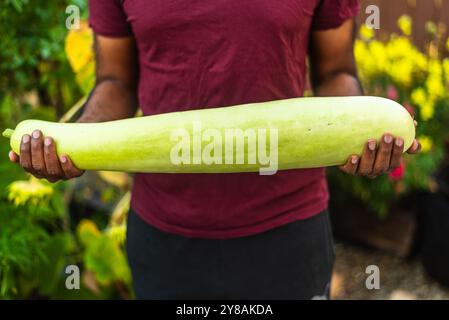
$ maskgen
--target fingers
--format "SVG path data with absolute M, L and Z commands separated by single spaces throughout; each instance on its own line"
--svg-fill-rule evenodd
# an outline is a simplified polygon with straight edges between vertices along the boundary
M 69 179 L 81 176 L 84 172 L 84 171 L 77 169 L 74 165 L 69 157 L 65 155 L 64 155 L 60 157 L 60 161 L 61 167 L 62 168 L 65 179 Z
M 383 174 L 389 171 L 390 165 L 391 156 L 393 147 L 393 136 L 389 134 L 384 134 L 380 143 L 379 146 L 374 164 L 373 171 L 371 175 L 376 176 Z
M 55 144 L 52 138 L 48 137 L 44 139 L 44 157 L 46 170 L 47 174 L 46 177 L 50 182 L 54 182 L 64 177 L 64 174 L 60 164 L 57 156 Z
M 416 154 L 420 152 L 421 150 L 421 145 L 418 140 L 415 139 L 412 144 L 412 145 L 407 151 L 407 153 L 412 154 Z
M 31 155 L 31 136 L 27 134 L 26 134 L 24 135 L 23 135 L 20 147 L 20 155 L 19 160 L 20 158 L 20 164 L 23 168 L 26 171 L 34 175 L 34 170 L 32 166 Z
M 360 163 L 358 173 L 360 175 L 370 175 L 373 171 L 373 166 L 375 161 L 376 155 L 376 148 L 377 144 L 376 140 L 372 139 L 370 139 L 367 143 L 364 149 Z
M 13 152 L 9 154 L 11 161 L 20 163 L 24 170 L 38 178 L 44 178 L 51 182 L 55 182 L 62 179 L 68 179 L 80 176 L 85 172 L 77 169 L 73 164 L 71 160 L 68 156 L 64 156 L 58 158 L 55 141 L 50 137 L 44 138 L 43 134 L 38 130 L 34 130 L 31 136 L 26 133 L 22 138 L 20 149 L 20 156 L 15 155 Z
M 16 163 L 20 162 L 19 161 L 19 157 L 14 151 L 10 150 L 8 155 L 11 162 Z
M 404 150 L 404 140 L 401 138 L 397 138 L 394 140 L 394 144 L 390 162 L 390 169 L 394 169 L 398 168 L 401 164 L 402 155 Z
M 387 133 L 383 135 L 381 140 L 377 146 L 376 140 L 372 139 L 367 142 L 360 158 L 355 155 L 350 157 L 346 164 L 340 166 L 340 169 L 346 173 L 353 175 L 365 176 L 372 179 L 378 176 L 389 172 L 394 169 L 400 167 L 404 150 L 404 139 L 400 138 L 395 138 L 390 134 Z M 418 141 L 414 140 L 412 147 L 407 151 L 410 153 L 418 153 L 421 148 Z
M 31 143 L 31 161 L 33 169 L 37 176 L 43 177 L 47 176 L 43 146 L 43 135 L 39 130 L 35 130 L 32 134 Z
M 357 155 L 352 155 L 345 164 L 339 167 L 340 169 L 341 170 L 346 173 L 351 175 L 355 175 L 357 173 L 358 163 L 359 163 L 359 159 Z
M 416 139 L 414 139 L 414 140 L 411 147 L 407 150 L 407 153 L 412 154 L 416 154 L 420 152 L 421 150 L 421 146 L 418 140 Z M 415 120 L 414 119 L 414 123 L 415 129 L 418 126 L 418 122 Z

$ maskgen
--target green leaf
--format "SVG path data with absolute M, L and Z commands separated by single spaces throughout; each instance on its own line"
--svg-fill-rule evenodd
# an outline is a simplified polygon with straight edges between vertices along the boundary
M 129 283 L 131 278 L 130 273 L 125 254 L 118 244 L 105 235 L 103 235 L 92 242 L 86 250 L 84 257 L 87 269 L 94 273 L 98 282 L 103 285 L 108 285 L 116 281 L 120 281 L 125 283 Z
M 74 247 L 73 239 L 71 235 L 67 233 L 62 233 L 54 235 L 44 249 L 45 256 L 47 257 L 46 261 L 42 260 L 40 262 L 36 267 L 36 277 L 38 280 L 38 287 L 40 293 L 47 296 L 51 296 L 56 288 L 59 282 L 65 282 L 65 275 L 64 270 L 66 263 L 66 257 L 73 251 Z

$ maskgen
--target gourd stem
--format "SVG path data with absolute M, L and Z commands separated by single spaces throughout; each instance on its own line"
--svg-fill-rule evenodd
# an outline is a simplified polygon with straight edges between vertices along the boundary
M 2 134 L 5 138 L 11 138 L 12 134 L 13 136 L 14 130 L 7 128 L 9 129 L 4 130 Z

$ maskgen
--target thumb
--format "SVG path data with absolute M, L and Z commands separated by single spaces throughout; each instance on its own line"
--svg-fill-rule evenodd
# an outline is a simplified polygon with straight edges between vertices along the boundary
M 11 162 L 18 163 L 19 161 L 19 157 L 14 151 L 10 150 L 8 155 Z

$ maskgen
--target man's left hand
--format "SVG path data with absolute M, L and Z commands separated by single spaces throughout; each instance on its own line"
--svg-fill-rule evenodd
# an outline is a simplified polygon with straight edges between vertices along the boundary
M 387 133 L 383 135 L 378 146 L 376 140 L 369 140 L 366 144 L 361 157 L 357 155 L 351 155 L 345 165 L 338 167 L 345 173 L 352 175 L 366 176 L 370 178 L 375 178 L 380 175 L 388 173 L 397 168 L 401 165 L 403 151 L 404 149 L 404 140 L 401 138 L 396 138 Z M 420 152 L 421 148 L 420 144 L 415 138 L 411 146 L 406 152 L 410 154 L 416 154 Z

